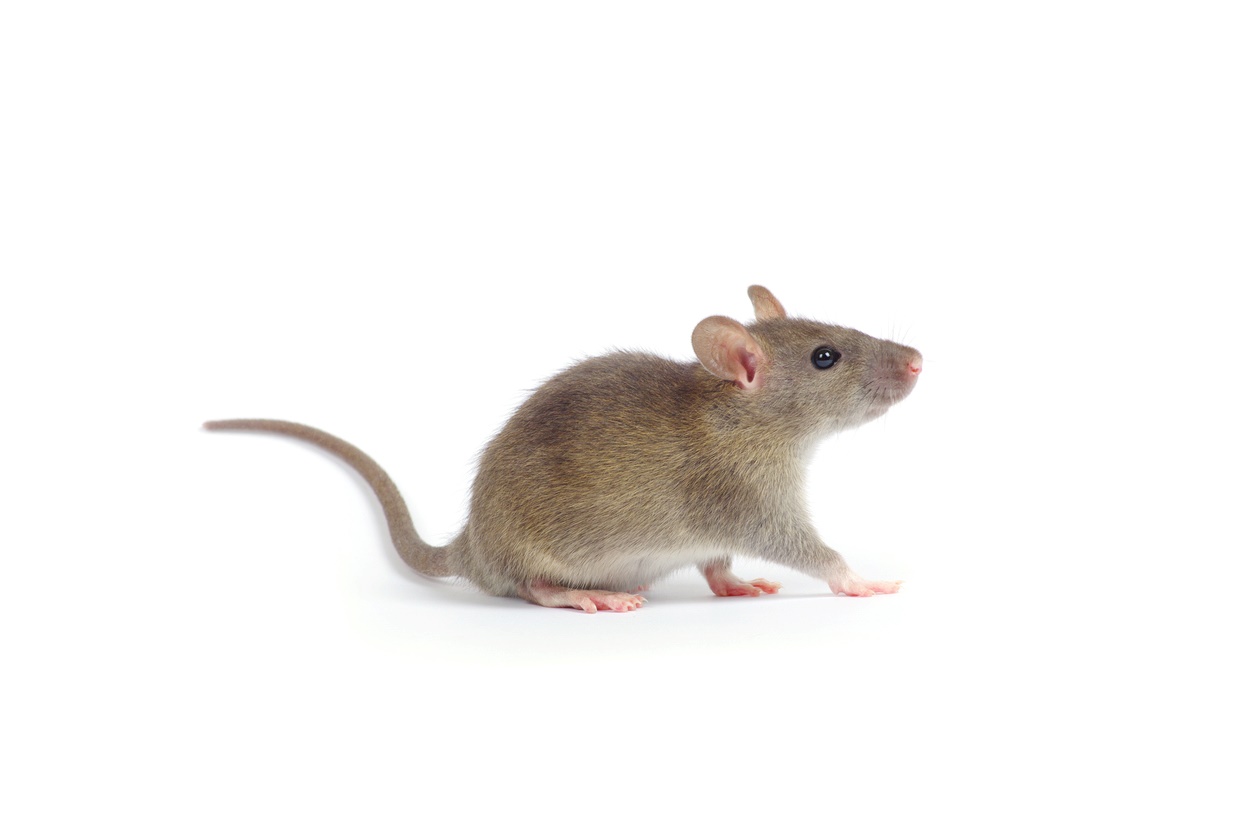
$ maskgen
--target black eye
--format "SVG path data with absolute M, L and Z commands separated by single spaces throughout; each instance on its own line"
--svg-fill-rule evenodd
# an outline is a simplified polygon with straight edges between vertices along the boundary
M 812 352 L 812 362 L 818 369 L 828 369 L 838 362 L 840 358 L 840 353 L 832 348 L 828 347 L 820 347 Z

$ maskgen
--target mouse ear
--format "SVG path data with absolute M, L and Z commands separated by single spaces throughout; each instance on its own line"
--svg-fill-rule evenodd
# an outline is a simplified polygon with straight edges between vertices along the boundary
M 748 288 L 748 294 L 753 303 L 757 320 L 762 321 L 786 318 L 787 315 L 783 306 L 767 288 L 759 285 L 754 285 Z
M 765 353 L 760 345 L 743 325 L 725 316 L 713 316 L 699 322 L 692 335 L 692 344 L 696 354 L 703 366 L 716 377 L 735 382 L 741 389 L 756 389 L 762 385 L 762 372 L 765 365 Z

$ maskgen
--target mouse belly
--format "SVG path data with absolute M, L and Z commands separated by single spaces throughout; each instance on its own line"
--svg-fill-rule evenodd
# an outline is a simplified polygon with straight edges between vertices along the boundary
M 728 549 L 715 542 L 669 544 L 661 541 L 645 546 L 634 546 L 627 542 L 575 542 L 507 541 L 493 535 L 491 530 L 469 530 L 472 534 L 461 542 L 460 573 L 486 591 L 499 595 L 520 595 L 520 583 L 540 580 L 564 587 L 625 591 L 635 591 L 666 575 L 728 554 Z
M 706 546 L 652 549 L 626 549 L 606 552 L 574 560 L 566 574 L 556 578 L 572 586 L 595 587 L 637 591 L 672 573 L 704 563 L 726 553 L 714 543 Z
M 638 591 L 666 575 L 707 562 L 725 553 L 720 547 L 714 544 L 710 546 L 663 548 L 644 548 L 620 547 L 612 549 L 540 554 L 525 561 L 523 575 L 526 579 L 540 578 L 565 587 L 633 591 Z

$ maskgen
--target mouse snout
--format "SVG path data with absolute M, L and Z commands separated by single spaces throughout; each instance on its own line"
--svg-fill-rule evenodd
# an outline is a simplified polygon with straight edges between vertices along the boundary
M 912 348 L 905 347 L 900 357 L 900 370 L 896 381 L 900 390 L 900 397 L 907 396 L 916 385 L 923 366 L 923 358 L 920 352 Z
M 887 342 L 878 361 L 873 366 L 868 389 L 880 400 L 889 405 L 902 400 L 914 389 L 923 367 L 923 358 L 921 353 L 914 348 Z
M 910 377 L 916 377 L 920 374 L 923 364 L 923 359 L 922 354 L 918 351 L 910 348 L 910 354 L 906 363 L 906 370 Z

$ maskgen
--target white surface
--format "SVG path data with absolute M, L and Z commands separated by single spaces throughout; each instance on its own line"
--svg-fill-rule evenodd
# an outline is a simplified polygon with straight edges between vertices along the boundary
M 0 588 L 0 827 L 67 830 L 118 818 L 136 830 L 207 829 L 773 828 L 924 829 L 1253 829 L 1254 446 L 1251 377 L 1256 169 L 1254 20 L 1243 4 L 763 4 L 417 4 L 249 3 L 189 9 L 167 4 L 9 4 L 0 17 L 4 414 Z M 530 387 L 581 356 L 629 346 L 686 358 L 692 325 L 711 313 L 750 317 L 744 288 L 766 283 L 790 310 L 908 341 L 927 356 L 918 391 L 883 420 L 825 444 L 812 468 L 810 493 L 822 532 L 866 577 L 907 580 L 896 598 L 834 599 L 818 581 L 745 559 L 735 569 L 785 582 L 778 598 L 712 599 L 696 572 L 660 583 L 641 612 L 612 616 L 548 610 L 409 577 L 395 561 L 369 493 L 343 466 L 294 442 L 198 431 L 205 418 L 264 416 L 305 420 L 359 443 L 392 471 L 428 539 L 442 542 L 459 528 L 476 454 Z

